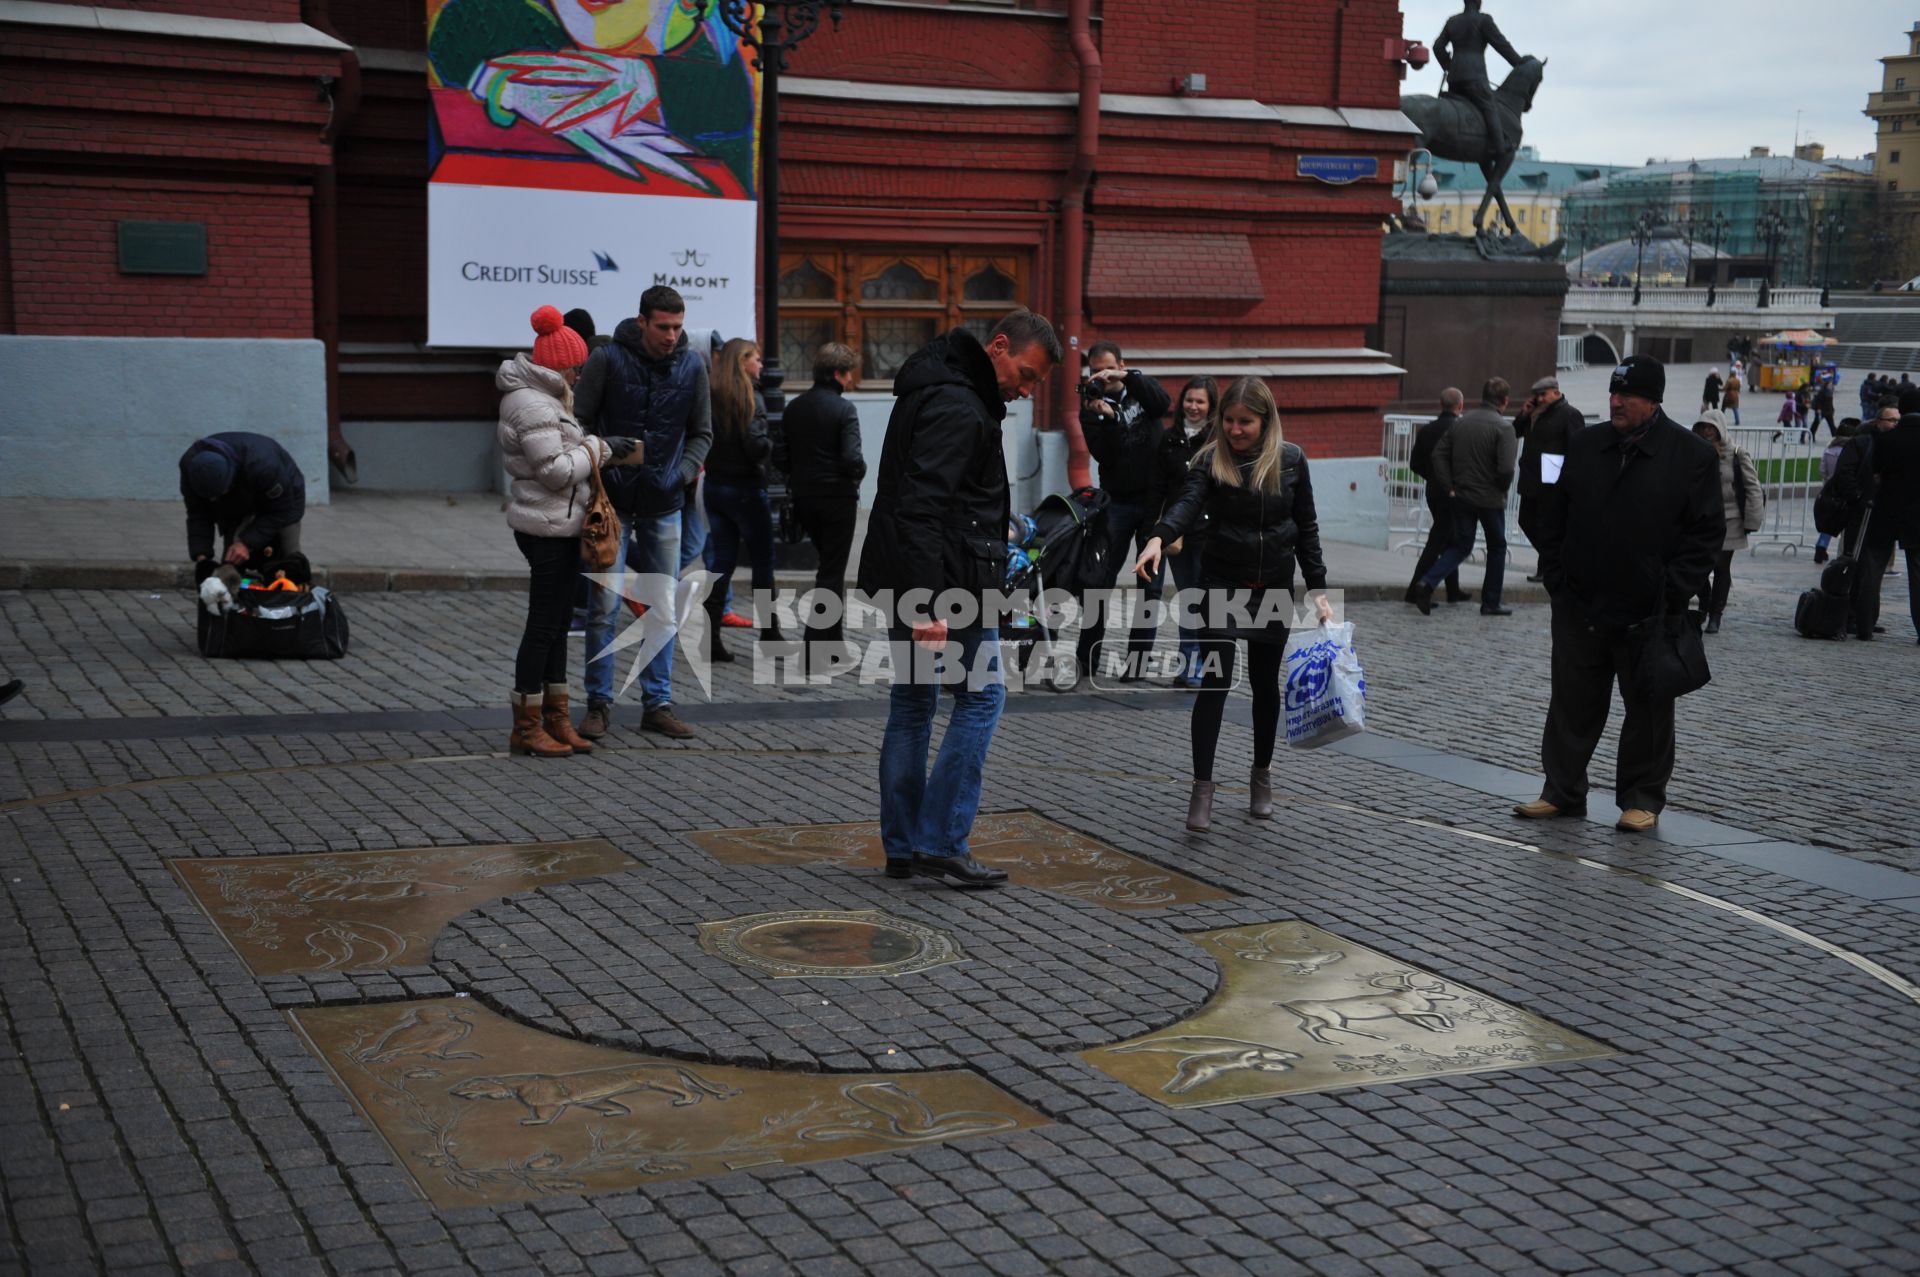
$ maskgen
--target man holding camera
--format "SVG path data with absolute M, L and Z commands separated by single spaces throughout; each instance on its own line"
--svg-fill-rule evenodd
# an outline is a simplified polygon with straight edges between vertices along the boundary
M 1160 514 L 1156 459 L 1162 420 L 1171 407 L 1170 397 L 1154 378 L 1127 367 L 1118 344 L 1105 340 L 1088 348 L 1087 375 L 1081 386 L 1080 422 L 1092 457 L 1098 464 L 1098 482 L 1111 499 L 1107 510 L 1108 562 L 1130 562 L 1144 547 Z M 1076 667 L 1083 676 L 1093 671 L 1094 648 L 1104 637 L 1110 582 L 1106 588 L 1082 597 L 1083 623 L 1076 646 Z M 1144 678 L 1144 662 L 1154 643 L 1154 626 L 1136 623 L 1129 637 L 1125 681 Z M 1163 584 L 1158 571 L 1146 587 L 1148 600 L 1159 598 Z

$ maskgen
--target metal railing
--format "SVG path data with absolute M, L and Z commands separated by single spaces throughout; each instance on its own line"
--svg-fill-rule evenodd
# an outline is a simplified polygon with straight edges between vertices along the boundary
M 1817 537 L 1811 510 L 1822 485 L 1821 462 L 1826 445 L 1814 441 L 1810 432 L 1795 427 L 1759 426 L 1732 428 L 1729 433 L 1732 444 L 1751 455 L 1767 501 L 1766 521 L 1759 530 L 1749 534 L 1750 547 L 1754 552 L 1762 545 L 1797 548 L 1812 545 Z
M 1561 370 L 1570 370 L 1585 367 L 1587 362 L 1584 355 L 1585 338 L 1581 336 L 1559 336 L 1556 366 Z
M 1689 287 L 1658 287 L 1650 284 L 1642 289 L 1640 304 L 1634 305 L 1632 287 L 1573 287 L 1566 298 L 1565 310 L 1585 313 L 1596 312 L 1626 315 L 1638 312 L 1708 312 L 1708 289 Z M 1820 311 L 1821 290 L 1817 288 L 1774 288 L 1770 294 L 1770 309 L 1790 311 Z M 1758 286 L 1751 287 L 1730 287 L 1718 289 L 1713 311 L 1758 310 Z
M 1731 442 L 1752 456 L 1768 504 L 1763 527 L 1749 535 L 1750 553 L 1764 545 L 1785 550 L 1812 546 L 1817 536 L 1811 509 L 1822 485 L 1821 462 L 1826 445 L 1812 439 L 1810 432 L 1795 427 L 1757 426 L 1730 429 Z M 1388 549 L 1419 551 L 1432 531 L 1432 518 L 1425 499 L 1425 483 L 1409 469 L 1416 432 L 1431 418 L 1389 415 L 1384 422 L 1383 443 L 1389 516 Z M 1519 528 L 1517 491 L 1510 493 L 1507 508 L 1507 535 L 1510 546 L 1531 546 Z

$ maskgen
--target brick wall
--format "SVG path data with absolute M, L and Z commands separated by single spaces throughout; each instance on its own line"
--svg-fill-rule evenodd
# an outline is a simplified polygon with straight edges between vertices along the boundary
M 13 332 L 41 335 L 312 337 L 313 323 L 308 188 L 297 184 L 175 181 L 140 177 L 82 176 L 51 172 L 10 172 L 6 182 L 7 225 L 12 262 Z M 207 228 L 208 272 L 205 276 L 124 275 L 119 271 L 116 223 L 122 219 L 205 222 Z

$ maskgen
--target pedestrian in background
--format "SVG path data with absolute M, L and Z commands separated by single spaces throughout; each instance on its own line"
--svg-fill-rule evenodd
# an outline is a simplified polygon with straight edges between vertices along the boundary
M 1430 513 L 1431 525 L 1404 598 L 1406 603 L 1415 603 L 1419 582 L 1447 550 L 1454 534 L 1453 503 L 1446 490 L 1434 477 L 1432 459 L 1434 450 L 1458 420 L 1464 406 L 1464 394 L 1455 387 L 1442 390 L 1439 399 L 1440 415 L 1420 428 L 1415 437 L 1409 463 L 1410 471 L 1423 481 L 1424 498 Z M 1473 595 L 1461 590 L 1457 567 L 1445 577 L 1447 589 L 1446 599 L 1449 604 L 1471 601 Z
M 1564 399 L 1557 377 L 1549 375 L 1534 382 L 1530 395 L 1512 425 L 1523 447 L 1519 462 L 1517 523 L 1529 543 L 1537 546 L 1541 507 L 1556 494 L 1558 480 L 1570 438 L 1586 425 L 1584 414 Z
M 1703 410 L 1719 410 L 1722 382 L 1718 366 L 1711 368 L 1703 386 L 1702 405 Z
M 1183 490 L 1194 455 L 1208 442 L 1215 430 L 1220 391 L 1217 381 L 1209 375 L 1189 379 L 1177 400 L 1177 419 L 1160 439 L 1155 487 L 1156 524 Z M 1167 571 L 1172 576 L 1176 595 L 1198 589 L 1204 525 L 1169 545 L 1166 551 Z M 1200 686 L 1200 626 L 1182 611 L 1178 621 L 1182 672 L 1173 680 L 1176 687 L 1193 688 Z
M 1227 591 L 1245 595 L 1248 627 L 1211 615 L 1203 633 L 1203 679 L 1190 719 L 1193 781 L 1185 827 L 1195 832 L 1209 831 L 1214 790 L 1213 770 L 1226 698 L 1232 685 L 1237 641 L 1247 641 L 1247 680 L 1252 699 L 1254 747 L 1250 777 L 1250 815 L 1261 820 L 1272 816 L 1271 770 L 1282 707 L 1280 687 L 1291 608 L 1291 586 L 1297 561 L 1309 591 L 1324 591 L 1327 580 L 1307 459 L 1302 449 L 1284 440 L 1280 416 L 1270 389 L 1257 377 L 1241 377 L 1223 394 L 1214 436 L 1196 452 L 1183 489 L 1154 528 L 1134 568 L 1143 581 L 1156 577 L 1166 546 L 1192 532 L 1205 517 L 1208 534 L 1202 551 L 1201 582 L 1215 600 Z M 1287 592 L 1290 604 L 1263 618 L 1270 590 Z M 1322 596 L 1322 619 L 1332 618 Z
M 527 616 L 515 661 L 510 752 L 548 758 L 592 751 L 592 742 L 577 733 L 571 721 L 567 684 L 567 637 L 574 585 L 579 569 L 579 536 L 591 496 L 594 466 L 639 462 L 640 450 L 629 437 L 590 438 L 573 414 L 573 389 L 588 355 L 586 343 L 563 323 L 558 309 L 543 305 L 530 317 L 536 337 L 531 350 L 503 361 L 496 372 L 496 387 L 502 394 L 497 435 L 509 483 L 507 520 L 530 571 Z
M 721 619 L 731 580 L 744 544 L 751 567 L 752 585 L 757 597 L 771 598 L 775 587 L 773 522 L 768 487 L 768 463 L 772 450 L 766 405 L 757 383 L 764 364 L 758 344 L 746 338 L 727 340 L 715 362 L 711 382 L 714 441 L 705 466 L 704 497 L 713 554 L 712 570 L 718 577 L 705 600 L 710 622 L 709 649 L 715 661 L 731 661 L 722 639 Z M 760 617 L 762 641 L 779 641 L 782 635 L 771 612 Z
M 1835 429 L 1835 404 L 1833 384 L 1828 380 L 1822 379 L 1813 390 L 1812 401 L 1812 423 L 1810 439 L 1817 439 L 1819 428 L 1823 420 L 1831 434 Z
M 1610 426 L 1581 431 L 1571 442 L 1561 482 L 1561 500 L 1547 506 L 1542 523 L 1541 563 L 1552 606 L 1551 695 L 1542 743 L 1543 789 L 1541 798 L 1513 809 L 1526 820 L 1584 816 L 1588 791 L 1587 767 L 1608 720 L 1616 680 L 1625 708 L 1615 772 L 1615 794 L 1622 831 L 1644 832 L 1656 827 L 1675 763 L 1675 699 L 1644 694 L 1636 683 L 1637 627 L 1667 613 L 1680 613 L 1705 586 L 1726 531 L 1718 458 L 1709 444 L 1678 425 L 1660 409 L 1665 387 L 1665 367 L 1647 356 L 1631 356 L 1615 369 L 1610 385 Z
M 1865 530 L 1862 578 L 1874 577 L 1870 611 L 1863 608 L 1856 616 L 1858 638 L 1872 638 L 1880 607 L 1879 586 L 1897 545 L 1905 548 L 1910 616 L 1920 642 L 1920 388 L 1909 385 L 1899 393 L 1897 422 L 1878 435 L 1873 444 L 1872 469 L 1877 488 L 1873 497 L 1873 515 Z
M 1503 415 L 1511 394 L 1510 384 L 1497 376 L 1484 384 L 1482 405 L 1464 414 L 1436 445 L 1432 465 L 1435 479 L 1452 502 L 1453 530 L 1449 548 L 1416 584 L 1414 601 L 1424 616 L 1431 614 L 1434 591 L 1445 576 L 1455 571 L 1472 551 L 1477 529 L 1485 531 L 1488 553 L 1480 610 L 1483 616 L 1511 616 L 1511 610 L 1501 605 L 1506 557 L 1505 509 L 1516 472 L 1518 449 L 1514 427 Z
M 1717 635 L 1730 594 L 1733 555 L 1749 546 L 1749 534 L 1763 526 L 1765 518 L 1765 497 L 1752 456 L 1732 443 L 1723 411 L 1704 410 L 1692 428 L 1694 433 L 1713 445 L 1720 462 L 1720 483 L 1726 531 L 1707 589 L 1701 594 L 1708 616 L 1704 632 Z
M 179 460 L 180 490 L 185 504 L 190 558 L 196 562 L 214 557 L 214 531 L 221 533 L 223 562 L 237 565 L 300 554 L 305 498 L 304 476 L 291 455 L 277 441 L 258 433 L 234 431 L 214 434 L 193 442 Z
M 836 643 L 842 639 L 846 572 L 856 527 L 859 489 L 866 472 L 858 411 L 844 396 L 858 381 L 858 353 L 843 344 L 830 342 L 819 347 L 813 358 L 813 386 L 787 405 L 774 446 L 774 465 L 786 473 L 794 512 L 814 547 L 818 561 L 814 587 L 836 599 L 835 620 L 808 629 L 809 656 L 814 643 Z
M 680 572 L 683 510 L 712 445 L 711 406 L 707 362 L 688 344 L 684 297 L 668 285 L 652 285 L 641 296 L 638 316 L 620 321 L 612 342 L 591 353 L 578 382 L 577 408 L 580 420 L 592 434 L 640 438 L 645 459 L 614 477 L 607 486 L 622 524 L 618 553 L 609 572 L 619 584 L 595 588 L 586 639 L 588 708 L 580 733 L 594 739 L 612 729 L 613 719 L 613 629 L 632 571 L 649 613 L 642 624 L 667 627 L 670 637 L 639 674 L 643 705 L 642 729 L 685 740 L 696 733 L 672 711 L 673 632 L 676 627 L 675 594 Z
M 1098 481 L 1111 499 L 1107 509 L 1108 561 L 1117 561 L 1143 543 L 1158 516 L 1156 462 L 1162 420 L 1171 406 L 1167 393 L 1153 377 L 1127 367 L 1119 345 L 1106 340 L 1089 347 L 1079 418 L 1089 451 L 1098 465 Z M 1082 598 L 1082 626 L 1076 642 L 1076 666 L 1082 678 L 1096 671 L 1096 647 L 1104 638 L 1112 582 L 1105 582 Z M 1155 627 L 1142 621 L 1130 628 L 1124 682 L 1144 677 L 1144 660 L 1154 647 Z M 1163 587 L 1158 575 L 1148 584 L 1147 597 L 1158 598 Z
M 1736 368 L 1729 375 L 1722 394 L 1722 408 L 1729 416 L 1734 427 L 1740 426 L 1740 405 L 1743 389 L 1743 383 Z
M 1839 459 L 1847 443 L 1861 432 L 1862 424 L 1858 418 L 1846 418 L 1839 423 L 1834 436 L 1823 453 L 1821 463 L 1822 491 L 1831 482 Z M 1822 532 L 1817 537 L 1813 559 L 1814 565 L 1822 565 L 1829 560 L 1828 548 L 1833 539 L 1830 534 Z

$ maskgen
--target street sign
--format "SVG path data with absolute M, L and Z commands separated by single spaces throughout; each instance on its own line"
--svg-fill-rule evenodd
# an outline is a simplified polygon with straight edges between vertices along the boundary
M 1363 180 L 1377 178 L 1379 174 L 1379 161 L 1377 157 L 1361 156 L 1299 155 L 1297 162 L 1297 175 L 1335 185 L 1344 185 Z

